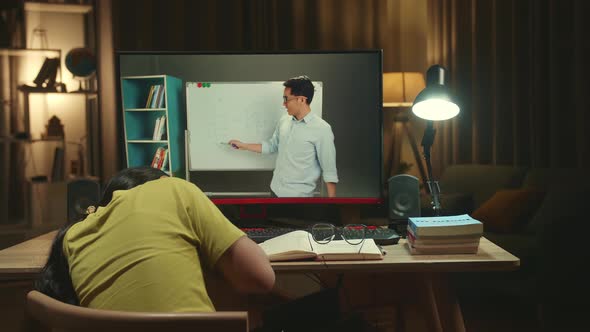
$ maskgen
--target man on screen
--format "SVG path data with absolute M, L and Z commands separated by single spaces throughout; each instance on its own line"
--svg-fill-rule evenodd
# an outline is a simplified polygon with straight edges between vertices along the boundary
M 270 187 L 272 195 L 278 197 L 313 197 L 318 180 L 321 174 L 326 185 L 328 197 L 336 197 L 336 184 L 338 180 L 336 165 L 336 152 L 334 142 L 334 137 L 331 127 L 325 120 L 311 113 L 310 105 L 314 95 L 314 87 L 310 79 L 306 76 L 298 76 L 284 82 L 283 104 L 288 114 L 280 119 L 271 138 L 260 143 L 244 143 L 238 140 L 232 140 L 228 143 L 235 149 L 246 150 L 265 154 L 278 153 L 275 167 Z

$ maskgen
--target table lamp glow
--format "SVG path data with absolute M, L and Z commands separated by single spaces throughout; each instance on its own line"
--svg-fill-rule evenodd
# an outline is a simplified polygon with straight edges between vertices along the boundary
M 434 141 L 435 132 L 433 121 L 447 120 L 458 115 L 460 109 L 450 94 L 448 87 L 448 77 L 447 70 L 443 67 L 439 65 L 433 65 L 427 70 L 426 77 L 426 88 L 421 91 L 415 99 L 412 108 L 412 112 L 419 117 L 428 120 L 423 139 L 421 144 L 423 148 L 424 158 L 426 162 L 428 177 L 428 186 L 432 199 L 433 211 L 435 216 L 439 216 L 442 210 L 440 200 L 440 188 L 437 181 L 433 181 L 430 153 L 431 147 Z

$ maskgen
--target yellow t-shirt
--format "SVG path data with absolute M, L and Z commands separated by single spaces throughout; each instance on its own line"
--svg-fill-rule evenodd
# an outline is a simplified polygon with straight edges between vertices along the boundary
M 209 312 L 215 310 L 206 290 L 201 263 L 212 269 L 220 257 L 244 233 L 228 221 L 215 205 L 193 184 L 177 178 L 163 178 L 143 184 L 132 189 L 115 191 L 111 202 L 69 229 L 64 239 L 63 248 L 68 261 L 73 285 L 82 306 L 94 308 L 129 311 L 168 312 Z

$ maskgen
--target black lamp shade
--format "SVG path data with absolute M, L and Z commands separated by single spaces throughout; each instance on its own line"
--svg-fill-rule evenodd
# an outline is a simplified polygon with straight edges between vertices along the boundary
M 460 109 L 453 99 L 447 86 L 448 81 L 448 77 L 446 69 L 439 65 L 434 65 L 429 68 L 426 74 L 426 88 L 419 93 L 415 99 L 412 108 L 413 113 L 417 116 L 429 120 L 445 120 L 454 117 L 459 113 Z

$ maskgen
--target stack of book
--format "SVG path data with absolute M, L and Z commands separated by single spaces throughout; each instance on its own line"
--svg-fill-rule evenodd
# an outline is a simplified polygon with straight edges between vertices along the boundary
M 483 234 L 483 224 L 479 221 L 466 214 L 454 216 L 420 217 L 410 217 L 408 223 L 407 241 L 411 254 L 470 254 L 477 253 L 480 240 Z

